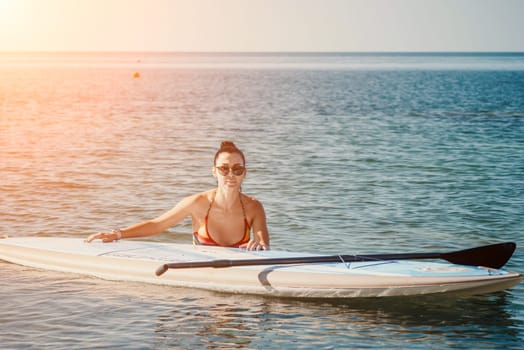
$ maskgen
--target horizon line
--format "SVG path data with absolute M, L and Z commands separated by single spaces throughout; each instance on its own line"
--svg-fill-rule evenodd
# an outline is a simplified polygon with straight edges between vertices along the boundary
M 524 54 L 524 51 L 439 51 L 239 51 L 206 51 L 162 50 L 144 50 L 146 51 L 134 50 L 17 50 L 0 50 L 0 54 L 7 54 L 11 53 L 22 54 L 26 53 L 31 54 L 44 53 L 49 54 L 53 53 L 62 54 L 89 54 L 94 53 L 101 54 L 114 54 L 119 53 L 123 54 L 130 53 L 145 53 L 168 54 Z

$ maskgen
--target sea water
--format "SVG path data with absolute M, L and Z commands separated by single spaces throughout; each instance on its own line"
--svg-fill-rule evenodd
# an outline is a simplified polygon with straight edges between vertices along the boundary
M 503 241 L 515 241 L 519 246 L 506 268 L 524 273 L 524 72 L 524 54 L 465 54 L 217 53 L 1 53 L 0 62 L 0 235 L 81 237 L 155 217 L 174 206 L 183 197 L 216 186 L 211 173 L 213 156 L 222 140 L 233 140 L 246 154 L 248 171 L 242 191 L 259 199 L 265 206 L 273 249 L 328 253 L 366 253 L 448 251 Z M 466 298 L 423 297 L 340 301 L 303 301 L 245 296 L 103 280 L 40 270 L 0 262 L 0 348 L 5 349 L 150 349 L 243 348 L 247 349 L 434 348 L 518 349 L 524 342 L 524 289 L 521 284 L 508 291 Z M 190 242 L 191 222 L 187 220 L 150 240 Z

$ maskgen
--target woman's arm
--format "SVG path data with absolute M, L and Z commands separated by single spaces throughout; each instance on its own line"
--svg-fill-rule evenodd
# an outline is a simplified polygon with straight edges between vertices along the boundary
M 109 232 L 99 232 L 91 235 L 84 241 L 90 242 L 96 239 L 100 239 L 104 242 L 110 242 L 124 238 L 129 238 L 144 237 L 158 234 L 170 227 L 180 223 L 183 219 L 191 214 L 193 209 L 197 204 L 198 195 L 194 195 L 185 198 L 181 201 L 173 208 L 165 213 L 154 219 L 145 221 L 128 227 L 124 229 L 116 229 Z
M 253 215 L 252 225 L 253 237 L 249 242 L 240 246 L 241 248 L 245 248 L 249 250 L 269 250 L 270 246 L 270 239 L 266 219 L 265 211 L 262 204 L 256 199 L 252 199 L 252 201 L 250 204 Z

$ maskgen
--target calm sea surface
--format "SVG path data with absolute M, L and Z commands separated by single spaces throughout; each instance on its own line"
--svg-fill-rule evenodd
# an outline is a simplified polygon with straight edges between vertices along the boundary
M 329 253 L 373 253 L 435 250 L 446 251 L 503 241 L 514 241 L 520 246 L 506 268 L 524 273 L 524 54 L 202 54 L 128 53 L 24 54 L 0 53 L 0 233 L 12 236 L 60 236 L 83 237 L 95 232 L 131 224 L 162 214 L 186 195 L 213 188 L 212 156 L 222 140 L 231 139 L 246 152 L 248 172 L 243 191 L 260 199 L 265 206 L 274 249 Z M 206 348 L 284 349 L 403 348 L 518 349 L 524 344 L 524 285 L 495 294 L 465 298 L 419 297 L 334 302 L 302 301 L 221 294 L 177 288 L 108 281 L 34 269 L 0 262 L 0 348 L 5 349 L 191 349 Z M 188 220 L 151 240 L 189 242 L 191 227 Z

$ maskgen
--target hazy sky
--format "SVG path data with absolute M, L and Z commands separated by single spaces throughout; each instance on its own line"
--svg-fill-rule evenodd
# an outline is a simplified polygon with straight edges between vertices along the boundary
M 0 51 L 524 51 L 524 0 L 0 0 Z

